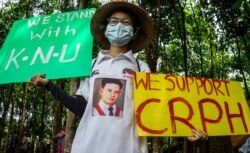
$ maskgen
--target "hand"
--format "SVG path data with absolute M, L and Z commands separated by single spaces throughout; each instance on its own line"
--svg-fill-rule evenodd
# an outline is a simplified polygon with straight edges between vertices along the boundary
M 208 136 L 206 132 L 196 129 L 194 129 L 192 130 L 193 134 L 192 136 L 187 137 L 188 140 L 192 142 L 199 140 L 208 140 Z
M 40 75 L 36 75 L 32 77 L 31 78 L 28 83 L 32 85 L 41 87 L 45 87 L 49 81 L 45 79 L 45 74 L 38 74 Z

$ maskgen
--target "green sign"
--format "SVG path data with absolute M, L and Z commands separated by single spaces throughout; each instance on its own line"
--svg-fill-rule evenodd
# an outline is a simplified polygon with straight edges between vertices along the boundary
M 17 21 L 13 25 L 0 51 L 0 84 L 19 82 L 27 82 L 31 76 L 38 74 L 46 74 L 47 79 L 53 79 L 74 77 L 89 76 L 91 68 L 92 51 L 93 39 L 90 30 L 90 22 L 95 10 L 94 8 L 75 11 L 35 17 Z

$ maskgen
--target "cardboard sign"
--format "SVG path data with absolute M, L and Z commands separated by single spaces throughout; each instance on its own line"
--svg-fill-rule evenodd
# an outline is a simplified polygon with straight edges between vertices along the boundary
M 243 91 L 240 82 L 201 78 L 178 76 L 163 74 L 155 74 L 136 72 L 134 80 L 135 112 L 135 116 L 137 123 L 138 132 L 140 136 L 188 136 L 192 135 L 192 129 L 196 128 L 207 132 L 209 136 L 211 136 L 245 134 L 250 134 L 250 111 L 245 99 Z
M 90 74 L 92 54 L 93 39 L 90 30 L 90 21 L 96 9 L 79 10 L 75 11 L 35 17 L 17 21 L 13 25 L 0 51 L 0 84 L 18 82 L 27 82 L 32 75 L 39 74 L 46 74 L 48 79 L 66 78 L 70 77 L 89 76 Z

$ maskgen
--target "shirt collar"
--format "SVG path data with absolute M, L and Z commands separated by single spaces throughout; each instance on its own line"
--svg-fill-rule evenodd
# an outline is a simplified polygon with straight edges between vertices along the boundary
M 101 50 L 98 54 L 98 56 L 96 62 L 99 64 L 101 61 L 113 58 L 120 57 L 124 57 L 128 59 L 133 63 L 137 62 L 136 61 L 136 60 L 133 54 L 132 50 L 127 51 L 126 53 L 122 53 L 118 55 L 115 57 L 113 57 L 108 54 L 109 50 Z
M 135 63 L 136 61 L 136 59 L 132 51 L 133 50 L 130 50 L 124 54 L 132 63 Z
M 113 109 L 116 109 L 116 104 L 115 104 L 111 106 L 109 106 L 106 104 L 101 100 L 100 100 L 99 104 L 101 108 L 105 108 L 105 110 L 108 110 L 109 107 L 113 107 Z

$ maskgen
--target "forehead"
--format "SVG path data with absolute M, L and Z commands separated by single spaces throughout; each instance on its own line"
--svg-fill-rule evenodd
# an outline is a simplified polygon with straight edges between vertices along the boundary
M 122 11 L 115 11 L 117 12 L 113 12 L 110 17 L 132 17 L 129 15 L 130 14 Z
M 103 87 L 106 89 L 120 89 L 120 86 L 118 84 L 112 83 L 108 83 Z

